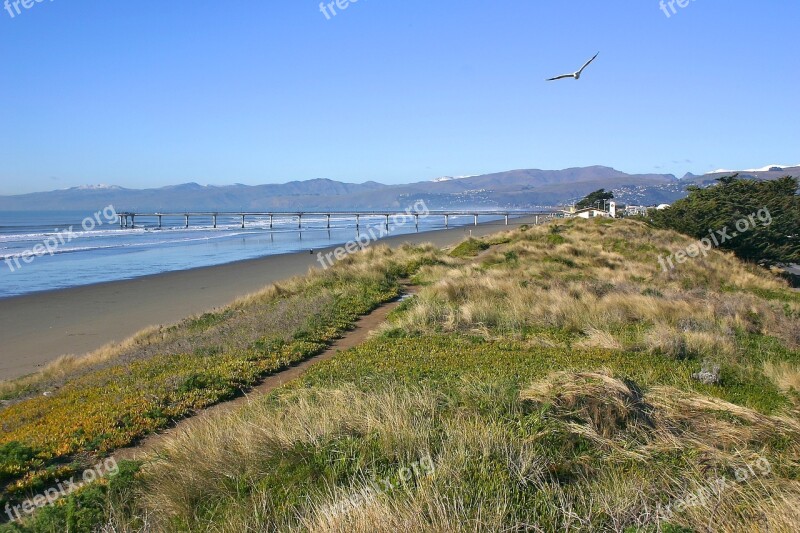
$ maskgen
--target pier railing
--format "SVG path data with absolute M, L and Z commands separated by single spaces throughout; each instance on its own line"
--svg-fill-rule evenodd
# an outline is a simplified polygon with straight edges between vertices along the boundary
M 470 216 L 474 218 L 474 225 L 478 226 L 480 217 L 502 218 L 506 225 L 510 225 L 512 219 L 524 217 L 534 217 L 534 224 L 538 224 L 544 221 L 562 216 L 556 211 L 429 211 L 417 213 L 400 213 L 380 211 L 326 212 L 291 212 L 270 211 L 266 212 L 151 212 L 118 212 L 120 228 L 136 228 L 136 219 L 150 219 L 156 221 L 160 229 L 165 218 L 183 218 L 186 229 L 190 227 L 191 218 L 198 218 L 211 219 L 214 228 L 217 228 L 218 219 L 241 219 L 241 228 L 246 228 L 247 218 L 269 219 L 269 228 L 273 228 L 276 219 L 281 220 L 297 220 L 298 228 L 302 229 L 303 218 L 326 218 L 326 227 L 330 230 L 332 219 L 341 218 L 356 218 L 356 228 L 360 228 L 361 218 L 385 218 L 385 225 L 389 227 L 391 217 L 414 217 L 415 226 L 419 227 L 419 218 L 444 217 L 445 227 L 450 227 L 450 218 Z

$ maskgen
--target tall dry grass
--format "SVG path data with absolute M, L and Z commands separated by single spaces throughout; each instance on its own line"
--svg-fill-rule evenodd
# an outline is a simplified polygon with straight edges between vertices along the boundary
M 601 369 L 590 372 L 557 372 L 522 389 L 465 379 L 418 387 L 371 381 L 368 374 L 357 376 L 358 384 L 338 383 L 288 390 L 229 417 L 211 419 L 172 439 L 154 460 L 144 465 L 135 499 L 115 505 L 106 531 L 269 531 L 362 532 L 403 530 L 411 532 L 524 531 L 660 531 L 679 526 L 696 531 L 795 531 L 800 520 L 800 421 L 785 410 L 773 416 L 712 397 L 664 386 L 644 390 L 629 380 Z M 384 331 L 393 334 L 469 333 L 495 340 L 516 339 L 523 343 L 635 351 L 684 358 L 724 359 L 752 369 L 752 348 L 739 344 L 742 333 L 772 335 L 786 348 L 797 349 L 800 339 L 795 317 L 800 309 L 795 300 L 770 300 L 763 295 L 784 292 L 784 283 L 719 251 L 663 273 L 657 256 L 690 243 L 676 232 L 649 232 L 636 222 L 605 224 L 573 222 L 557 230 L 538 228 L 494 238 L 495 246 L 476 260 L 444 258 L 430 250 L 410 260 L 423 265 L 414 278 L 425 286 Z M 373 478 L 430 454 L 436 470 L 399 490 L 387 490 L 351 506 L 353 495 L 367 492 Z M 708 487 L 721 477 L 730 481 L 721 496 L 670 515 L 663 508 Z M 785 390 L 796 390 L 797 367 L 769 360 L 762 369 Z M 761 458 L 768 461 L 771 472 L 738 483 L 735 471 Z M 387 251 L 378 251 L 373 261 L 385 260 Z
M 606 452 L 610 467 L 583 482 L 584 494 L 568 503 L 578 516 L 588 516 L 578 510 L 589 501 L 602 502 L 602 510 L 614 526 L 609 530 L 622 531 L 625 527 L 655 525 L 664 520 L 697 531 L 794 531 L 800 520 L 800 483 L 791 472 L 797 467 L 800 450 L 800 422 L 789 416 L 770 416 L 718 399 L 680 391 L 670 387 L 657 387 L 643 394 L 634 384 L 603 373 L 576 373 L 559 372 L 521 392 L 521 399 L 550 407 L 548 415 L 564 430 L 588 439 Z M 656 458 L 690 450 L 691 461 L 672 469 Z M 726 478 L 725 488 L 709 501 L 692 500 L 691 496 L 714 487 L 719 478 Z M 695 502 L 680 512 L 665 513 L 668 504 L 682 501 Z M 631 461 L 644 467 L 633 476 L 626 475 L 624 465 Z M 755 464 L 764 466 L 750 470 L 739 480 L 734 472 Z
M 782 391 L 800 393 L 800 365 L 793 363 L 782 361 L 765 361 L 763 365 L 765 374 L 775 382 Z
M 491 415 L 477 413 L 439 389 L 394 387 L 364 392 L 347 385 L 334 389 L 299 389 L 286 392 L 273 402 L 258 403 L 232 417 L 213 419 L 174 439 L 143 470 L 135 514 L 147 519 L 147 526 L 131 527 L 131 516 L 121 512 L 107 527 L 107 531 L 171 531 L 180 523 L 182 529 L 212 531 L 408 532 L 445 532 L 530 530 L 625 531 L 632 527 L 659 529 L 664 523 L 664 507 L 725 477 L 730 481 L 720 498 L 669 516 L 669 522 L 698 531 L 744 531 L 769 525 L 771 531 L 791 531 L 800 519 L 800 483 L 787 473 L 798 467 L 800 423 L 782 416 L 771 417 L 716 399 L 661 387 L 643 394 L 634 384 L 602 373 L 557 373 L 524 389 L 506 408 Z M 287 475 L 304 462 L 292 463 L 296 450 L 328 450 L 331 443 L 356 437 L 363 443 L 357 452 L 345 452 L 342 461 L 355 461 L 344 479 L 332 484 L 321 480 L 306 487 L 304 498 L 287 509 L 276 502 L 273 482 L 263 483 L 280 456 Z M 432 456 L 436 468 L 404 489 L 371 492 L 374 461 L 388 460 L 401 467 L 428 455 Z M 732 478 L 733 469 L 760 457 L 768 459 L 773 471 L 741 483 Z M 537 428 L 523 437 L 513 427 L 534 412 L 542 412 Z M 580 457 L 569 450 L 576 438 L 585 440 L 601 451 Z M 461 394 L 496 395 L 500 390 L 465 383 Z M 784 447 L 764 446 L 768 439 L 783 439 Z M 353 505 L 353 494 L 372 494 Z M 663 460 L 674 454 L 676 463 Z
M 369 395 L 350 386 L 339 389 L 303 389 L 286 392 L 275 403 L 258 402 L 232 416 L 211 418 L 194 425 L 191 430 L 168 441 L 151 463 L 145 465 L 137 501 L 141 515 L 150 516 L 153 530 L 168 530 L 174 519 L 193 521 L 197 508 L 207 502 L 214 502 L 230 512 L 222 522 L 241 521 L 241 526 L 252 525 L 274 511 L 269 508 L 270 492 L 257 487 L 273 460 L 298 448 L 319 446 L 335 438 L 348 435 L 378 435 L 376 446 L 382 455 L 403 464 L 410 464 L 427 452 L 441 397 L 432 391 L 389 390 Z M 231 483 L 242 486 L 247 496 L 231 491 Z M 263 507 L 262 512 L 250 516 L 251 507 Z
M 384 329 L 423 334 L 437 331 L 474 333 L 492 338 L 512 338 L 537 342 L 545 330 L 559 330 L 579 346 L 652 351 L 676 357 L 714 357 L 728 360 L 738 354 L 735 337 L 737 331 L 775 336 L 783 341 L 790 350 L 800 347 L 800 331 L 794 318 L 800 311 L 800 302 L 774 302 L 759 296 L 759 291 L 787 291 L 786 284 L 769 273 L 757 271 L 725 253 L 714 251 L 706 258 L 699 258 L 665 274 L 657 261 L 659 254 L 667 253 L 670 245 L 688 244 L 688 239 L 668 231 L 649 232 L 633 221 L 604 225 L 587 222 L 564 225 L 556 245 L 547 239 L 553 232 L 542 226 L 529 231 L 492 250 L 484 260 L 455 267 L 441 265 L 424 268 L 419 277 L 433 282 L 421 290 L 407 315 Z

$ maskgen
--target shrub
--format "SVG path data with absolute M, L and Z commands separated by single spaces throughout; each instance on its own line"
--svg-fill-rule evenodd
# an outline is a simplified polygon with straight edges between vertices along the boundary
M 482 241 L 471 238 L 456 246 L 450 253 L 451 257 L 462 258 L 473 257 L 479 254 L 479 253 L 488 249 L 490 245 Z

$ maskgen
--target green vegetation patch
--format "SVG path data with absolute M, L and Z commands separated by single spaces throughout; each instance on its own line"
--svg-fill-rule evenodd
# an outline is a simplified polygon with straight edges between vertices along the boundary
M 364 344 L 310 368 L 304 376 L 238 412 L 181 435 L 134 478 L 121 495 L 99 494 L 105 514 L 93 519 L 116 530 L 152 530 L 309 531 L 701 531 L 711 522 L 724 531 L 755 530 L 765 516 L 777 530 L 788 530 L 800 520 L 796 507 L 800 430 L 796 415 L 798 365 L 796 301 L 781 298 L 786 284 L 719 253 L 675 273 L 663 274 L 655 259 L 658 242 L 682 237 L 634 222 L 570 221 L 483 241 L 467 240 L 449 255 L 419 251 L 382 268 L 380 276 L 341 285 L 337 276 L 316 283 L 329 293 L 324 305 L 298 315 L 286 295 L 266 313 L 300 317 L 291 329 L 247 344 L 229 344 L 217 333 L 227 322 L 208 317 L 193 332 L 209 342 L 200 365 L 189 365 L 190 356 L 153 357 L 133 363 L 134 375 L 162 385 L 151 390 L 160 401 L 140 408 L 149 424 L 173 419 L 175 401 L 190 410 L 205 405 L 209 394 L 223 397 L 272 365 L 283 364 L 317 350 L 354 316 L 397 291 L 396 277 L 413 276 L 424 285 L 389 316 L 390 323 Z M 128 395 L 136 379 L 98 373 L 78 381 L 93 394 Z M 712 505 L 664 511 L 721 478 L 731 488 Z M 9 447 L 11 461 L 34 461 L 53 445 L 15 436 L 14 441 L 30 448 Z M 105 433 L 79 435 L 80 449 L 102 445 Z M 749 466 L 766 462 L 770 469 L 749 470 L 758 480 L 736 479 Z M 139 422 L 118 412 L 114 428 L 134 427 Z M 696 375 L 710 368 L 713 379 L 703 383 Z M 739 288 L 741 295 L 721 289 L 726 283 Z M 242 335 L 240 327 L 226 330 L 229 337 Z
M 140 343 L 122 353 L 119 359 L 73 376 L 52 393 L 20 399 L 0 411 L 0 505 L 23 498 L 68 472 L 75 472 L 84 461 L 73 464 L 76 458 L 106 455 L 203 408 L 234 397 L 269 375 L 316 354 L 351 327 L 358 318 L 399 294 L 397 267 L 390 261 L 385 261 L 364 275 L 346 267 L 331 270 L 296 283 L 292 290 L 279 290 L 216 313 L 210 313 L 152 334 L 148 341 Z
M 303 377 L 302 386 L 329 387 L 345 382 L 361 383 L 367 389 L 388 383 L 421 384 L 439 388 L 446 384 L 457 386 L 465 380 L 477 383 L 499 381 L 512 381 L 519 387 L 530 382 L 544 378 L 555 369 L 578 372 L 605 369 L 617 376 L 634 381 L 644 387 L 666 385 L 713 396 L 766 413 L 773 413 L 789 405 L 787 399 L 762 373 L 741 371 L 732 367 L 726 370 L 720 385 L 704 385 L 690 377 L 699 370 L 696 362 L 675 360 L 669 357 L 596 349 L 580 350 L 564 348 L 532 348 L 522 343 L 486 341 L 480 338 L 454 335 L 375 339 L 314 367 Z
M 478 239 L 470 238 L 457 246 L 450 252 L 450 256 L 458 258 L 464 258 L 475 257 L 480 253 L 490 248 L 490 244 Z

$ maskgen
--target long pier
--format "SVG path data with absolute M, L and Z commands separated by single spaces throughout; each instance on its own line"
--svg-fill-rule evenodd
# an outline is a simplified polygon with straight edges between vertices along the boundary
M 161 229 L 164 218 L 180 218 L 184 220 L 185 228 L 189 228 L 191 218 L 198 218 L 211 219 L 214 228 L 217 228 L 218 219 L 233 219 L 241 221 L 241 228 L 245 230 L 247 218 L 269 219 L 269 228 L 272 229 L 276 220 L 297 220 L 298 228 L 302 229 L 303 218 L 325 218 L 325 225 L 327 229 L 331 229 L 331 221 L 337 218 L 356 218 L 356 229 L 360 228 L 361 219 L 376 218 L 384 218 L 386 227 L 390 226 L 390 219 L 402 217 L 404 221 L 413 216 L 415 225 L 418 229 L 420 218 L 443 217 L 446 228 L 450 226 L 450 218 L 470 216 L 474 218 L 474 225 L 479 225 L 479 217 L 485 217 L 502 218 L 507 226 L 512 218 L 527 217 L 534 217 L 535 224 L 559 217 L 559 212 L 555 211 L 447 211 L 405 212 L 365 211 L 341 212 L 292 212 L 270 211 L 267 212 L 156 212 L 152 213 L 122 212 L 118 213 L 120 228 L 136 228 L 136 219 L 149 219 L 157 221 L 157 226 Z

